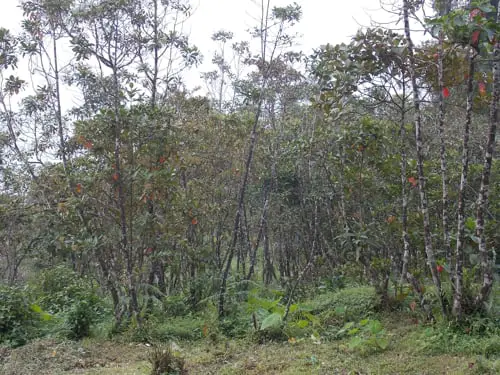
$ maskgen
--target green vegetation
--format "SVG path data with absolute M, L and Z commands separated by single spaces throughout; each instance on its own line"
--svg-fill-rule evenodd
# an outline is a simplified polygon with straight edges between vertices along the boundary
M 403 21 L 402 32 L 375 25 L 361 30 L 343 44 L 319 46 L 308 54 L 297 51 L 295 26 L 303 16 L 299 3 L 276 7 L 271 0 L 261 0 L 256 23 L 246 41 L 235 41 L 232 31 L 218 30 L 211 37 L 217 48 L 212 60 L 214 70 L 200 74 L 205 92 L 189 90 L 183 73 L 200 65 L 202 54 L 182 30 L 194 7 L 190 0 L 22 0 L 21 32 L 16 34 L 0 27 L 0 365 L 2 374 L 204 374 L 499 373 L 500 347 L 500 291 L 498 287 L 500 235 L 500 164 L 496 158 L 500 88 L 500 16 L 497 2 L 474 0 L 466 8 L 448 0 L 435 1 L 431 11 L 420 1 L 400 0 L 394 4 Z M 435 37 L 417 45 L 413 42 L 412 18 L 418 16 L 424 34 Z M 36 86 L 25 83 L 21 66 L 29 65 Z M 69 92 L 79 100 L 66 101 Z
M 268 311 L 278 311 L 280 304 L 272 300 L 249 298 L 246 311 L 241 317 L 232 317 L 237 321 L 247 321 L 247 337 L 235 338 L 223 335 L 216 321 L 210 321 L 210 310 L 184 317 L 173 318 L 152 324 L 146 324 L 140 330 L 115 336 L 111 341 L 107 335 L 72 342 L 59 339 L 36 340 L 16 349 L 3 348 L 1 352 L 0 371 L 7 375 L 27 375 L 36 370 L 39 374 L 185 374 L 267 374 L 332 373 L 339 372 L 368 374 L 379 373 L 389 374 L 404 373 L 408 374 L 433 373 L 460 374 L 497 374 L 500 364 L 500 349 L 498 341 L 500 326 L 493 318 L 470 319 L 471 326 L 446 323 L 425 324 L 418 321 L 417 314 L 408 309 L 386 313 L 378 307 L 364 312 L 371 317 L 342 323 L 346 316 L 338 309 L 338 316 L 333 320 L 333 306 L 325 303 L 325 294 L 304 303 L 298 302 L 294 314 L 285 325 L 270 318 L 277 313 L 261 314 L 264 318 L 256 331 L 252 324 L 252 310 L 257 306 Z M 352 288 L 353 300 L 349 301 L 347 288 L 329 295 L 328 301 L 341 301 L 346 304 L 359 301 L 360 295 L 369 296 L 370 288 Z M 329 321 L 321 319 L 327 312 L 331 312 Z

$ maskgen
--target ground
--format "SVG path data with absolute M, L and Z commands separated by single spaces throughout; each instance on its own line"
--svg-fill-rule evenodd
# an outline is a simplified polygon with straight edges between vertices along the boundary
M 260 344 L 253 343 L 249 340 L 230 340 L 220 339 L 215 343 L 208 340 L 193 342 L 175 342 L 177 348 L 186 361 L 187 374 L 202 375 L 246 374 L 250 375 L 273 374 L 303 375 L 308 374 L 436 374 L 487 374 L 479 368 L 478 357 L 471 355 L 431 355 L 422 351 L 417 351 L 412 343 L 416 328 L 409 321 L 393 323 L 386 321 L 390 344 L 386 351 L 363 353 L 350 351 L 344 341 L 336 341 L 322 342 L 310 339 L 287 342 Z M 5 375 L 112 375 L 148 375 L 152 372 L 149 360 L 152 345 L 88 339 L 78 342 L 51 340 L 46 339 L 36 341 L 20 348 L 0 350 L 0 374 Z

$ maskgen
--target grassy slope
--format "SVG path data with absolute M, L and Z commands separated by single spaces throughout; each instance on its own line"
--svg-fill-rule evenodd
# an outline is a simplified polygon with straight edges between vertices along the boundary
M 274 343 L 259 345 L 243 341 L 222 341 L 216 344 L 205 342 L 179 344 L 187 363 L 188 374 L 250 374 L 383 374 L 487 374 L 484 370 L 479 369 L 474 356 L 464 355 L 430 355 L 415 351 L 416 327 L 407 320 L 386 319 L 384 322 L 391 337 L 391 345 L 385 352 L 368 354 L 362 354 L 350 352 L 343 341 L 325 342 L 317 345 L 308 339 L 295 344 L 285 343 Z M 129 375 L 150 375 L 150 366 L 148 359 L 149 347 L 139 344 L 126 344 L 114 342 L 101 342 L 89 340 L 77 343 L 44 340 L 32 343 L 24 347 L 9 351 L 0 352 L 0 374 L 7 375 L 57 375 L 61 374 L 106 375 L 114 374 Z

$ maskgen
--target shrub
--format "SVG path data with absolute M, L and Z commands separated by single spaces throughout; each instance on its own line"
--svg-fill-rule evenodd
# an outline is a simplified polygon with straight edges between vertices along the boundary
M 31 305 L 25 291 L 20 288 L 4 286 L 0 286 L 0 341 L 12 346 L 17 346 L 25 344 L 28 340 L 36 336 L 36 326 L 40 319 L 40 314 L 36 312 L 37 308 Z
M 164 298 L 163 302 L 164 310 L 168 317 L 175 317 L 184 316 L 188 314 L 190 310 L 189 306 L 188 306 L 186 297 L 182 295 L 177 295 L 173 296 L 169 296 Z
M 38 304 L 45 310 L 53 313 L 60 323 L 57 329 L 66 337 L 72 339 L 80 339 L 89 335 L 91 325 L 101 320 L 105 313 L 105 309 L 104 304 L 97 294 L 97 289 L 86 279 L 78 276 L 75 272 L 63 266 L 59 266 L 52 269 L 41 272 L 38 279 L 31 284 L 32 293 Z
M 348 348 L 354 351 L 358 351 L 362 354 L 366 354 L 377 351 L 382 351 L 387 349 L 389 342 L 385 331 L 381 323 L 377 320 L 367 319 L 363 319 L 359 323 L 349 322 L 337 333 L 338 338 L 349 337 Z
M 307 304 L 312 310 L 313 314 L 331 315 L 330 313 L 334 310 L 336 316 L 345 322 L 353 320 L 358 320 L 376 312 L 380 309 L 380 299 L 373 288 L 369 287 L 359 287 L 355 288 L 346 288 L 334 293 L 330 293 L 322 295 Z
M 184 340 L 197 340 L 202 338 L 202 332 L 203 322 L 199 319 L 192 317 L 187 317 L 183 318 L 176 318 L 170 319 L 165 322 L 158 325 L 151 331 L 152 340 L 165 342 L 173 339 Z
M 421 333 L 417 340 L 421 350 L 434 354 L 439 354 L 443 353 L 456 354 L 462 353 L 482 355 L 487 357 L 500 355 L 500 342 L 498 338 L 499 327 L 493 327 L 494 323 L 493 321 L 486 323 L 483 321 L 478 323 L 477 327 L 462 324 L 458 325 L 443 322 L 432 327 L 428 327 Z M 486 324 L 487 329 L 483 328 Z
M 185 363 L 184 359 L 177 354 L 173 352 L 171 348 L 154 347 L 150 355 L 149 360 L 152 366 L 151 375 L 177 375 L 186 374 Z
M 380 300 L 374 289 L 370 287 L 358 287 L 360 288 L 343 289 L 333 295 L 332 301 L 332 305 L 337 308 L 344 308 L 346 317 L 348 319 L 355 320 L 366 316 L 379 310 L 380 306 Z

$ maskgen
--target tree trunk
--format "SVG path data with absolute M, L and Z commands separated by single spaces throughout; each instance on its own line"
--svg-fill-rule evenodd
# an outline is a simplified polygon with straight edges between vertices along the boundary
M 497 41 L 493 54 L 493 90 L 489 118 L 489 129 L 483 170 L 480 189 L 477 203 L 476 226 L 476 236 L 480 239 L 479 246 L 479 253 L 481 261 L 481 268 L 483 280 L 482 287 L 479 294 L 476 298 L 476 305 L 483 307 L 489 298 L 492 288 L 494 280 L 493 275 L 493 251 L 487 248 L 486 240 L 484 231 L 485 219 L 484 217 L 488 207 L 489 191 L 492 161 L 495 150 L 496 134 L 498 122 L 498 106 L 500 95 L 500 42 Z M 500 19 L 500 7 L 497 8 L 497 23 Z
M 451 241 L 449 227 L 449 217 L 448 210 L 449 206 L 448 183 L 448 177 L 446 155 L 445 132 L 445 117 L 446 113 L 445 109 L 444 84 L 444 66 L 443 62 L 444 56 L 444 33 L 442 30 L 439 35 L 438 70 L 439 98 L 439 114 L 438 127 L 440 143 L 440 162 L 442 186 L 442 216 L 443 246 L 447 264 L 451 266 Z M 449 12 L 449 5 L 447 0 L 443 11 L 445 15 Z
M 404 29 L 408 45 L 409 65 L 408 69 L 411 79 L 413 94 L 415 117 L 414 121 L 415 125 L 415 132 L 417 159 L 418 181 L 421 205 L 421 210 L 423 217 L 423 223 L 425 250 L 427 261 L 438 296 L 443 316 L 446 316 L 446 308 L 443 296 L 440 278 L 436 268 L 436 264 L 431 235 L 430 220 L 428 206 L 428 202 L 425 185 L 424 161 L 424 157 L 422 133 L 422 119 L 420 107 L 420 100 L 416 74 L 414 69 L 416 65 L 414 53 L 414 45 L 411 36 L 409 18 L 409 8 L 410 10 L 409 0 L 403 0 Z
M 457 238 L 455 254 L 454 290 L 453 301 L 453 315 L 461 320 L 462 314 L 463 274 L 463 255 L 465 224 L 465 192 L 467 184 L 469 161 L 469 147 L 470 129 L 472 118 L 472 114 L 474 95 L 473 84 L 474 80 L 475 66 L 473 51 L 469 51 L 469 68 L 467 86 L 467 97 L 466 118 L 463 136 L 462 157 L 462 168 L 458 201 L 458 221 Z

